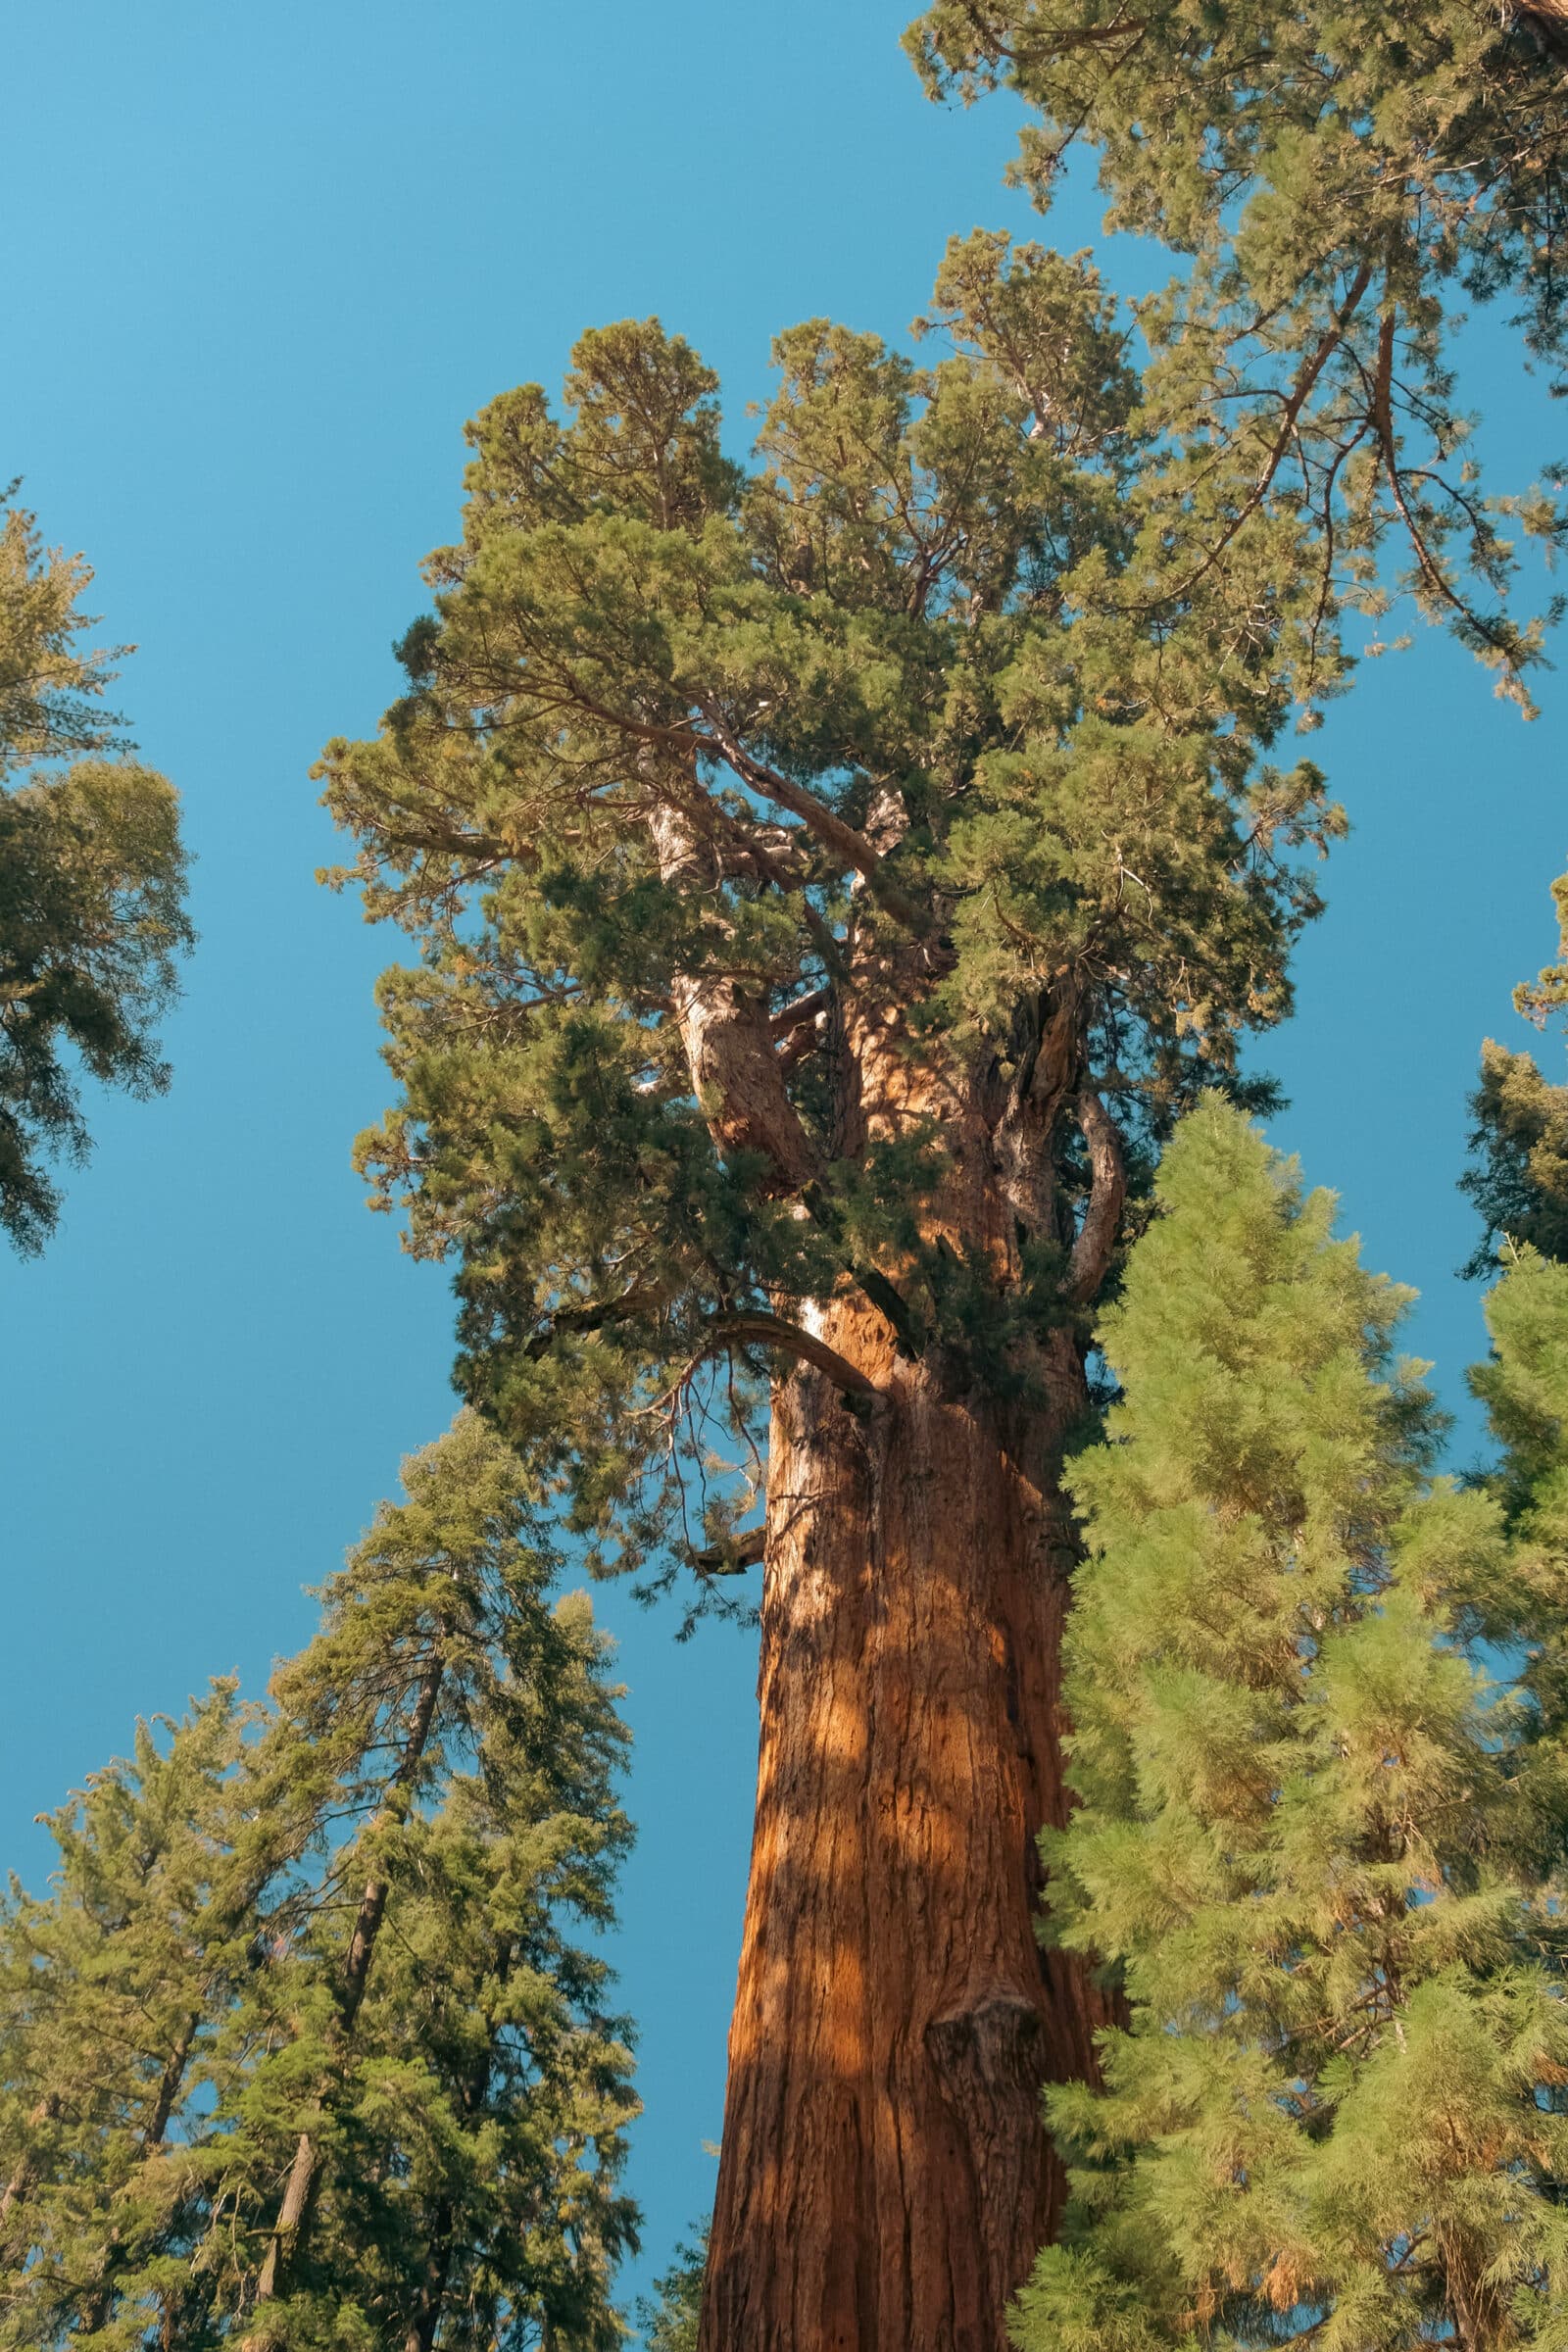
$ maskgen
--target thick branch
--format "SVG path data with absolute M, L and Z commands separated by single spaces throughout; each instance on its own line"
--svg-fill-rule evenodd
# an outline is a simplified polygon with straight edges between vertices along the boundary
M 706 1354 L 732 1343 L 759 1345 L 787 1353 L 818 1370 L 847 1393 L 874 1398 L 882 1393 L 866 1375 L 826 1343 L 802 1327 L 771 1313 L 760 1310 L 722 1316 L 711 1327 Z
M 765 1530 L 760 1528 L 740 1535 L 727 1544 L 707 1547 L 693 1555 L 693 1566 L 705 1575 L 711 1576 L 738 1575 L 762 1562 L 765 1555 Z
M 819 1048 L 822 1042 L 821 1022 L 801 1025 L 791 1034 L 777 1054 L 778 1066 L 781 1072 L 787 1073 Z
M 660 1304 L 660 1299 L 652 1293 L 633 1291 L 612 1299 L 580 1306 L 563 1306 L 555 1310 L 523 1346 L 522 1354 L 529 1359 L 535 1359 L 547 1352 L 558 1337 L 564 1334 L 591 1333 L 629 1319 Z
M 812 833 L 861 875 L 872 898 L 906 928 L 921 936 L 933 928 L 933 917 L 888 879 L 883 861 L 871 842 L 814 795 L 749 754 L 710 707 L 704 711 L 716 744 L 730 765 L 749 785 L 799 818 Z
M 716 752 L 754 788 L 800 819 L 809 832 L 862 875 L 873 896 L 900 920 L 919 934 L 932 928 L 932 916 L 906 898 L 881 874 L 881 861 L 871 844 L 823 801 L 747 753 L 708 704 L 700 707 L 712 731 L 710 736 L 698 735 L 689 728 L 637 720 L 609 709 L 579 690 L 573 680 L 570 700 L 584 714 L 598 719 L 635 743 L 657 746 L 683 760 L 695 754 Z
M 775 1037 L 782 1037 L 804 1022 L 811 1021 L 830 1007 L 834 994 L 830 987 L 820 987 L 797 999 L 769 1016 L 769 1029 Z
M 4 2219 L 16 2207 L 24 2201 L 33 2183 L 36 2167 L 30 2152 L 24 2156 L 15 2173 L 0 2195 L 0 2219 Z M 36 2130 L 56 2119 L 61 2112 L 62 2102 L 59 2092 L 50 2091 L 36 2104 L 29 2115 L 29 2129 Z
M 673 976 L 672 996 L 693 1088 L 718 1149 L 723 1152 L 757 1152 L 771 1163 L 785 1189 L 798 1190 L 820 1175 L 818 1151 L 788 1096 L 763 1004 L 728 975 L 693 971 Z M 672 891 L 707 886 L 703 851 L 687 815 L 664 799 L 649 811 L 649 827 L 662 881 Z
M 1124 1166 L 1118 1130 L 1096 1093 L 1085 1085 L 1075 1098 L 1074 1112 L 1088 1151 L 1091 1172 L 1091 1195 L 1069 1262 L 1065 1288 L 1072 1304 L 1083 1305 L 1091 1303 L 1105 1277 L 1118 1236 L 1126 1191 Z

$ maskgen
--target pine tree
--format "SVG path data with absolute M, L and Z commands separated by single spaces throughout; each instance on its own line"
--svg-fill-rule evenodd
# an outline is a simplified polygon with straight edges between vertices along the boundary
M 552 2352 L 609 2352 L 624 2338 L 610 2296 L 613 2264 L 635 2240 L 635 2212 L 616 2184 L 633 2099 L 624 2023 L 608 2011 L 606 1963 L 565 1930 L 611 1926 L 614 1873 L 630 1833 L 612 1792 L 626 1740 L 586 1599 L 548 1600 L 556 1553 L 535 1542 L 520 1466 L 469 1416 L 405 1467 L 406 1499 L 384 1508 L 324 1592 L 320 1635 L 278 1672 L 261 1722 L 237 1710 L 226 1684 L 163 1751 L 145 1735 L 136 1764 L 92 1784 L 85 1832 L 67 1809 L 61 1894 L 49 1905 L 15 1896 L 0 1956 L 7 1997 L 0 2146 L 10 2161 L 3 2342 L 22 2345 L 386 2347 L 405 2352 L 550 2345 Z M 159 1861 L 144 1821 L 153 1812 L 171 1858 Z
M 517 1461 L 469 1414 L 404 1468 L 405 1501 L 385 1508 L 323 1592 L 322 1631 L 272 1682 L 273 1720 L 255 1757 L 255 1804 L 301 1861 L 262 1922 L 269 1956 L 226 2028 L 234 2087 L 222 2085 L 207 2159 L 214 2216 L 196 2273 L 216 2311 L 240 2321 L 252 2347 L 364 2340 L 409 2345 L 544 2341 L 592 2352 L 618 2339 L 608 2297 L 610 2263 L 634 2236 L 633 2214 L 614 2186 L 631 2100 L 621 2027 L 603 2010 L 604 1968 L 561 1936 L 561 1914 L 608 1924 L 612 1874 L 630 1834 L 611 1790 L 625 1740 L 604 1673 L 604 1645 L 582 1601 L 547 1602 L 558 1556 L 537 1539 Z
M 119 722 L 99 707 L 112 655 L 81 651 L 75 641 L 92 623 L 77 608 L 92 573 L 84 562 L 42 547 L 31 514 L 9 505 L 0 495 L 0 1226 L 24 1251 L 41 1248 L 58 1215 L 59 1194 L 43 1163 L 51 1156 L 82 1157 L 88 1145 L 74 1066 L 140 1097 L 159 1092 L 169 1083 L 152 1027 L 174 994 L 176 959 L 191 944 L 176 796 L 166 779 L 127 757 Z
M 251 1906 L 238 1885 L 225 1821 L 252 1716 L 228 1680 L 176 1725 L 139 1725 L 133 1754 L 98 1774 L 49 1823 L 60 1856 L 53 1894 L 30 1899 L 14 1880 L 0 1923 L 0 2343 L 31 2352 L 71 2334 L 96 2340 L 136 2274 L 170 2259 L 202 2224 L 181 2193 L 172 2150 L 192 2131 L 211 2035 L 247 1966 Z
M 1560 2336 L 1568 2260 L 1568 2013 L 1563 1998 L 1564 1651 L 1568 1520 L 1510 1515 L 1537 1543 L 1527 1560 L 1494 1496 L 1432 1478 L 1437 1417 L 1392 1342 L 1405 1295 L 1360 1269 L 1354 1244 L 1332 1239 L 1333 1200 L 1310 1195 L 1235 1112 L 1211 1103 L 1180 1128 L 1159 1172 L 1160 1215 L 1131 1256 L 1123 1298 L 1102 1326 L 1125 1396 L 1072 1480 L 1089 1535 L 1066 1643 L 1075 1816 L 1049 1843 L 1052 1934 L 1115 1969 L 1129 2016 L 1102 2037 L 1104 2085 L 1050 2093 L 1051 2120 L 1074 2166 L 1065 2242 L 1044 2253 L 1014 2315 L 1017 2345 L 1078 2348 L 1296 2341 L 1342 2347 L 1451 2341 L 1468 2351 Z M 1568 1402 L 1568 1279 L 1537 1261 L 1523 1292 L 1509 1279 L 1493 1304 L 1500 1364 L 1480 1377 L 1509 1434 L 1528 1423 L 1563 1481 L 1562 1413 Z M 1472 1654 L 1480 1641 L 1532 1642 L 1537 1658 L 1515 1690 L 1494 1690 Z M 1514 1472 L 1534 1492 L 1544 1467 L 1514 1445 Z M 1538 1337 L 1525 1380 L 1520 1320 Z
M 1565 523 L 1556 500 L 1539 489 L 1494 500 L 1482 495 L 1469 446 L 1474 421 L 1455 401 L 1455 333 L 1468 303 L 1511 302 L 1529 357 L 1559 372 L 1568 354 L 1568 309 L 1560 254 L 1568 196 L 1568 12 L 1562 0 L 1431 0 L 1422 9 L 1345 6 L 1338 0 L 934 0 L 906 39 L 930 93 L 970 99 L 1003 84 L 1032 109 L 1014 172 L 1045 210 L 1069 148 L 1081 142 L 1097 154 L 1108 226 L 1158 238 L 1183 259 L 1182 274 L 1139 314 L 1155 358 L 1150 397 L 1176 428 L 1250 474 L 1253 501 L 1319 514 L 1318 554 L 1374 617 L 1388 609 L 1375 550 L 1392 530 L 1407 548 L 1406 589 L 1496 669 L 1500 689 L 1528 703 L 1524 676 L 1543 654 L 1543 621 L 1519 625 L 1499 603 L 1514 571 L 1516 532 L 1559 539 Z M 1168 519 L 1195 567 L 1222 557 L 1225 540 L 1172 486 Z
M 1286 1011 L 1288 946 L 1316 904 L 1301 858 L 1339 829 L 1316 769 L 1265 763 L 1294 704 L 1339 678 L 1333 628 L 1297 522 L 1234 504 L 1235 474 L 1191 475 L 1191 498 L 1229 519 L 1226 561 L 1199 582 L 1174 580 L 1119 322 L 1089 266 L 982 232 L 950 247 L 927 324 L 950 351 L 930 368 L 823 320 L 785 333 L 754 471 L 724 457 L 712 373 L 653 320 L 584 337 L 559 420 L 536 386 L 498 399 L 474 423 L 463 542 L 430 560 L 436 604 L 402 643 L 410 689 L 372 742 L 328 747 L 327 802 L 357 838 L 368 911 L 406 925 L 419 956 L 381 984 L 399 1103 L 360 1150 L 380 1205 L 406 1204 L 416 1251 L 457 1254 L 465 1390 L 547 1482 L 597 1568 L 697 1576 L 700 1598 L 765 1548 L 759 1809 L 705 2314 L 705 2346 L 990 2344 L 1059 2192 L 1036 2119 L 1038 2081 L 1089 2067 L 1100 1999 L 1077 1966 L 1034 1948 L 1033 1834 L 1061 1811 L 1054 1658 L 1075 1537 L 1056 1481 L 1063 1444 L 1090 1407 L 1087 1324 L 1155 1142 L 1194 1089 L 1232 1078 L 1238 1037 Z
M 1483 1277 L 1494 1270 L 1499 1245 L 1511 1241 L 1553 1258 L 1568 1257 L 1568 1087 L 1545 1080 L 1532 1054 L 1511 1053 L 1489 1038 L 1482 1047 L 1481 1085 L 1472 1100 L 1471 1166 L 1459 1182 L 1485 1219 L 1485 1232 L 1464 1271 Z M 1568 879 L 1565 875 L 1553 887 L 1560 933 L 1558 959 L 1514 992 L 1514 1008 L 1542 1029 L 1568 1004 Z

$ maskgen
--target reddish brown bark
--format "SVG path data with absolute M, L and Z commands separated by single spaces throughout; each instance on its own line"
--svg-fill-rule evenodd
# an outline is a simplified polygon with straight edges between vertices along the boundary
M 763 1596 L 758 1804 L 701 2346 L 718 2352 L 1003 2352 L 1004 2308 L 1058 2213 L 1062 2182 L 1039 2119 L 1042 2082 L 1091 2073 L 1102 2004 L 1080 1966 L 1038 1944 L 1038 1829 L 1063 1818 L 1057 1662 L 1074 1538 L 1057 1483 L 1061 1439 L 1087 1402 L 1078 1345 L 1065 1327 L 1039 1346 L 1032 1396 L 1003 1404 L 941 1349 L 910 1361 L 871 1303 L 847 1294 L 807 1312 L 808 1328 L 881 1392 L 870 1403 L 809 1364 L 781 1373 L 773 1396 Z M 1050 1109 L 989 1097 L 983 1079 L 917 1066 L 893 1016 L 861 1004 L 843 1031 L 846 1143 L 895 1131 L 908 1114 L 936 1112 L 951 1140 L 951 1167 L 930 1230 L 988 1252 L 1001 1278 L 1014 1271 L 1021 1210 L 1039 1231 Z
M 1055 2220 L 1060 2181 L 1038 2120 L 1041 2082 L 1090 2071 L 1099 2004 L 1079 1970 L 1037 1946 L 1035 1832 L 1062 1814 L 1055 1672 L 1071 1539 L 1039 1462 L 1020 1457 L 991 1412 L 889 1354 L 881 1366 L 890 1401 L 859 1417 L 820 1374 L 805 1370 L 782 1383 L 775 1400 L 763 1613 L 758 1809 L 702 2340 L 705 2352 L 991 2352 L 1004 2343 L 1001 2314 Z

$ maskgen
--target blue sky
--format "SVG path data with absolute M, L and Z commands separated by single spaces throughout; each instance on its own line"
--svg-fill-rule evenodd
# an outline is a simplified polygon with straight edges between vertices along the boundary
M 326 1574 L 395 1480 L 397 1460 L 449 1418 L 450 1306 L 444 1275 L 400 1256 L 392 1227 L 365 1212 L 348 1144 L 387 1100 L 369 987 L 396 948 L 312 880 L 335 849 L 307 771 L 327 735 L 368 731 L 397 684 L 389 647 L 421 603 L 416 561 L 455 526 L 465 417 L 508 384 L 557 380 L 581 326 L 655 310 L 721 369 L 737 448 L 778 326 L 820 313 L 898 336 L 924 303 L 945 237 L 979 221 L 1042 233 L 1001 181 L 1011 122 L 1001 101 L 966 116 L 929 108 L 896 47 L 906 0 L 679 0 L 572 13 L 523 0 L 279 0 L 263 12 L 189 0 L 74 0 L 10 24 L 0 274 L 11 346 L 0 401 L 0 478 L 21 471 L 47 537 L 91 556 L 105 638 L 138 644 L 118 690 L 144 754 L 184 791 L 202 942 L 169 1036 L 176 1083 L 159 1104 L 95 1103 L 96 1152 L 40 1262 L 0 1261 L 0 1377 L 9 1690 L 0 1726 L 0 1860 L 40 1876 L 47 1851 L 32 1817 L 127 1740 L 130 1723 L 236 1666 L 253 1686 L 311 1630 L 302 1588 Z M 1372 1260 L 1424 1292 L 1411 1335 L 1452 1403 L 1480 1341 L 1478 1298 L 1452 1275 L 1474 1236 L 1455 1185 L 1480 1037 L 1517 1037 L 1508 991 L 1552 950 L 1548 882 L 1568 858 L 1568 679 L 1546 679 L 1543 719 L 1525 727 L 1452 643 L 1423 631 L 1413 653 L 1371 663 L 1315 744 L 1355 828 L 1329 872 L 1330 913 L 1300 951 L 1298 1020 L 1261 1054 L 1294 1100 L 1277 1136 L 1341 1196 Z M 644 2116 L 631 2180 L 648 2212 L 646 2278 L 710 2195 L 744 1885 L 755 1756 L 754 1648 L 726 1628 L 675 1647 L 672 1614 L 645 1616 L 612 1588 L 597 1603 L 619 1640 L 638 1747 L 630 1802 L 641 1827 L 616 1957 L 641 2034 Z M 1499 325 L 1484 320 L 1468 336 L 1469 389 L 1490 414 L 1486 449 L 1517 478 L 1568 442 Z M 1097 238 L 1097 206 L 1076 191 L 1045 233 L 1066 248 Z M 1146 274 L 1135 250 L 1104 257 L 1126 287 Z

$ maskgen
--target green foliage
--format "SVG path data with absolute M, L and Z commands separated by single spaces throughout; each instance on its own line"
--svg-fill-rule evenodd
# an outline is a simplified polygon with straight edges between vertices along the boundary
M 405 1469 L 406 1500 L 386 1507 L 324 1592 L 320 1635 L 277 1673 L 266 1710 L 240 1711 L 226 1684 L 162 1748 L 151 1733 L 57 1823 L 63 1869 L 51 1900 L 14 1896 L 0 1938 L 1 2145 L 13 2171 L 0 2280 L 0 2344 L 286 2346 L 556 2347 L 608 2352 L 624 2339 L 608 2291 L 614 2260 L 635 2238 L 635 2213 L 616 2185 L 633 2100 L 623 2022 L 607 2011 L 608 1969 L 568 1929 L 611 1925 L 614 1874 L 630 1834 L 612 1790 L 626 1741 L 586 1599 L 548 1600 L 556 1555 L 539 1541 L 517 1462 L 468 1415 Z
M 163 777 L 129 760 L 87 757 L 7 788 L 4 779 L 35 762 L 111 750 L 119 726 L 97 708 L 110 656 L 79 651 L 74 640 L 91 624 L 75 605 L 92 574 L 83 562 L 42 549 L 29 514 L 14 509 L 0 514 L 0 1225 L 24 1251 L 41 1248 L 58 1214 L 59 1196 L 44 1163 L 51 1156 L 82 1157 L 88 1142 L 77 1097 L 76 1070 L 143 1097 L 169 1083 L 152 1027 L 174 994 L 176 960 L 194 937 L 184 909 L 185 865 L 173 790 Z
M 1405 585 L 1427 615 L 1446 619 L 1498 674 L 1499 688 L 1525 702 L 1524 672 L 1542 658 L 1543 622 L 1515 623 L 1500 604 L 1515 569 L 1514 533 L 1560 538 L 1563 515 L 1544 492 L 1487 499 L 1467 451 L 1473 420 L 1455 404 L 1451 342 L 1463 300 L 1513 299 L 1528 352 L 1560 369 L 1568 325 L 1560 253 L 1565 219 L 1568 23 L 1557 0 L 1436 0 L 1419 10 L 1346 6 L 1343 0 L 1158 0 L 1130 10 L 1113 0 L 935 0 L 906 38 L 930 93 L 972 98 L 1004 84 L 1033 109 L 1014 172 L 1044 208 L 1074 141 L 1097 151 L 1109 226 L 1158 238 L 1183 258 L 1182 274 L 1139 312 L 1154 360 L 1147 395 L 1152 411 L 1219 465 L 1250 475 L 1253 502 L 1316 515 L 1324 587 L 1340 582 L 1374 616 L 1387 610 L 1375 557 L 1391 525 L 1408 546 Z M 1223 535 L 1171 475 L 1168 519 L 1197 565 L 1224 553 Z
M 1228 507 L 1230 476 L 1192 489 L 1232 522 L 1225 564 L 1181 582 L 1148 483 L 1150 438 L 1114 311 L 1089 263 L 981 232 L 950 246 L 922 330 L 943 352 L 930 365 L 819 319 L 778 337 L 779 383 L 747 471 L 722 457 L 714 376 L 655 320 L 584 336 L 558 419 L 536 386 L 502 396 L 473 423 L 463 541 L 429 560 L 436 604 L 402 643 L 410 688 L 374 740 L 327 748 L 326 804 L 355 837 L 367 912 L 402 923 L 419 954 L 380 985 L 398 1103 L 358 1148 L 378 1207 L 405 1209 L 416 1252 L 457 1255 L 466 1393 L 564 1490 L 597 1566 L 638 1565 L 662 1547 L 699 1564 L 750 1504 L 759 1373 L 818 1300 L 858 1293 L 888 1318 L 906 1356 L 942 1350 L 983 1386 L 1026 1383 L 1037 1333 L 1077 1311 L 1066 1270 L 1094 1181 L 1077 1130 L 1101 1088 L 1134 1171 L 1195 1088 L 1232 1082 L 1238 1038 L 1289 1009 L 1289 944 L 1318 904 L 1305 862 L 1342 829 L 1314 767 L 1266 763 L 1296 698 L 1333 688 L 1342 666 L 1298 523 Z M 935 1230 L 956 1098 L 981 1102 L 1009 1170 L 1009 1264 L 985 1232 Z M 911 1071 L 900 1113 L 867 1117 L 877 1053 Z M 736 1462 L 709 1459 L 727 1421 Z
M 251 1967 L 255 1905 L 220 1829 L 256 1711 L 239 1705 L 232 1682 L 221 1682 L 179 1725 L 139 1726 L 132 1756 L 102 1771 L 48 1823 L 60 1854 L 53 1894 L 29 1898 L 14 1880 L 0 1922 L 0 2343 L 35 2350 L 76 2332 L 107 2344 L 141 2342 L 141 2332 L 112 2327 L 119 2278 L 169 2258 L 199 2227 L 174 2153 L 198 2123 L 204 2057 L 215 2020 L 235 1997 Z
M 1474 1277 L 1494 1271 L 1498 1246 L 1509 1239 L 1557 1259 L 1568 1256 L 1568 1087 L 1548 1083 L 1531 1054 L 1511 1053 L 1490 1039 L 1482 1046 L 1481 1084 L 1473 1098 L 1472 1164 L 1459 1182 L 1485 1219 L 1486 1232 L 1463 1270 Z
M 1470 1104 L 1476 1121 L 1470 1139 L 1472 1164 L 1459 1183 L 1484 1216 L 1486 1230 L 1464 1271 L 1473 1276 L 1489 1273 L 1495 1264 L 1498 1245 L 1509 1241 L 1554 1258 L 1568 1257 L 1568 1088 L 1545 1081 L 1532 1055 L 1511 1053 L 1488 1039 L 1482 1050 L 1481 1084 Z M 1514 1008 L 1542 1028 L 1568 1004 L 1568 876 L 1552 886 L 1560 932 L 1558 959 L 1514 992 Z
M 640 2299 L 637 2314 L 646 2352 L 697 2352 L 698 2331 L 710 2230 L 706 2225 L 695 2239 L 677 2246 L 670 2269 L 655 2281 L 654 2299 Z
M 1568 2012 L 1562 2000 L 1563 1610 L 1562 1412 L 1568 1401 L 1568 1281 L 1536 1259 L 1510 1274 L 1493 1303 L 1497 1363 L 1480 1377 L 1525 1491 L 1511 1504 L 1430 1475 L 1438 1422 L 1413 1371 L 1391 1354 L 1404 1294 L 1360 1269 L 1354 1244 L 1332 1239 L 1333 1200 L 1310 1196 L 1234 1111 L 1208 1103 L 1179 1129 L 1159 1172 L 1159 1207 L 1102 1333 L 1125 1396 L 1072 1480 L 1089 1540 L 1065 1644 L 1072 1781 L 1081 1800 L 1068 1831 L 1047 1838 L 1053 1936 L 1102 1960 L 1126 1994 L 1127 2023 L 1102 2035 L 1103 2084 L 1050 2091 L 1049 2120 L 1073 2168 L 1065 2240 L 1043 2254 L 1013 2320 L 1019 2346 L 1119 2347 L 1305 2339 L 1341 2346 L 1560 2340 L 1566 2233 L 1559 2186 L 1568 2164 Z M 1493 1690 L 1472 1655 L 1481 1641 L 1524 1643 L 1536 1652 L 1516 1690 Z

